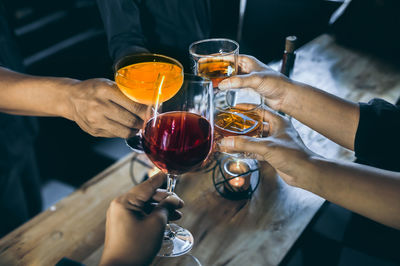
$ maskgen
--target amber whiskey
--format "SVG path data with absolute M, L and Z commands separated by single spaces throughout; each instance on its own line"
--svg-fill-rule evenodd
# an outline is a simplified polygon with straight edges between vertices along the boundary
M 215 60 L 216 61 L 211 61 L 199 62 L 198 65 L 198 74 L 201 76 L 208 78 L 212 81 L 214 89 L 215 88 L 217 88 L 219 83 L 224 79 L 231 76 L 236 74 L 236 71 L 234 62 L 229 61 Z
M 249 111 L 232 107 L 218 112 L 215 117 L 215 122 L 216 138 L 218 139 L 221 137 L 242 135 L 254 137 L 261 137 L 263 128 L 262 125 L 263 119 L 261 115 L 258 110 L 249 110 Z

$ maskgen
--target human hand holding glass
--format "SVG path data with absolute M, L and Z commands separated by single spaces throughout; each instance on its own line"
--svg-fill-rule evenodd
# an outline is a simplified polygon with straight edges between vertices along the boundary
M 188 48 L 194 63 L 194 72 L 195 74 L 209 78 L 213 81 L 214 92 L 215 118 L 215 140 L 219 140 L 227 136 L 246 136 L 257 137 L 261 136 L 263 128 L 263 119 L 259 111 L 263 103 L 262 98 L 258 93 L 251 89 L 247 88 L 224 90 L 220 90 L 218 86 L 224 79 L 232 77 L 238 74 L 239 67 L 238 66 L 239 46 L 237 42 L 227 39 L 207 39 L 192 43 Z M 244 190 L 246 192 L 250 187 L 241 175 L 246 173 L 250 169 L 258 163 L 255 160 L 245 159 L 246 154 L 242 153 L 223 153 L 216 152 L 213 159 L 218 160 L 223 166 L 221 169 L 223 176 L 238 176 L 229 182 L 228 186 L 229 190 L 240 191 Z M 231 165 L 238 166 L 232 171 L 228 171 Z
M 101 260 L 100 265 L 104 266 L 109 265 L 149 265 L 156 255 L 162 244 L 163 231 L 168 219 L 175 220 L 180 218 L 181 214 L 177 209 L 183 207 L 183 201 L 174 194 L 168 193 L 165 189 L 160 189 L 167 177 L 161 172 L 152 176 L 145 181 L 133 187 L 126 193 L 116 198 L 111 202 L 107 211 L 104 249 Z M 145 240 L 146 244 L 137 240 Z
M 206 77 L 212 79 L 215 95 L 215 108 L 216 106 L 215 118 L 216 140 L 225 136 L 242 135 L 258 137 L 262 135 L 262 117 L 259 113 L 258 110 L 262 104 L 262 97 L 256 92 L 251 89 L 243 88 L 220 91 L 218 88 L 219 83 L 228 77 L 235 76 L 238 72 L 239 44 L 232 40 L 220 38 L 216 39 L 208 39 L 195 42 L 190 45 L 189 50 L 194 63 L 194 73 L 200 76 Z

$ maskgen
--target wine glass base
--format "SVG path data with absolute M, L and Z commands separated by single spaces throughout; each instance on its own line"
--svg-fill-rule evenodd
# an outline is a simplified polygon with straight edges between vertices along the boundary
M 194 241 L 192 234 L 187 230 L 175 224 L 169 224 L 170 230 L 167 230 L 164 236 L 162 246 L 157 256 L 162 257 L 175 257 L 183 255 L 190 251 L 192 249 Z

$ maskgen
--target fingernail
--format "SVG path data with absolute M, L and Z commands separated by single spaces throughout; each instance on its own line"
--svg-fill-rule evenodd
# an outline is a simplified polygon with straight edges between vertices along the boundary
M 221 89 L 222 90 L 231 88 L 231 83 L 229 79 L 225 80 L 224 80 L 220 82 L 218 86 L 220 90 Z

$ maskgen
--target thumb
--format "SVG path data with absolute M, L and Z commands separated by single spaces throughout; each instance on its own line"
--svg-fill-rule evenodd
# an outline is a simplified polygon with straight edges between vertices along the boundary
M 263 78 L 258 75 L 253 73 L 254 74 L 238 75 L 225 79 L 219 83 L 219 89 L 223 90 L 239 88 L 245 88 L 249 87 L 257 91 L 259 87 L 262 83 L 262 79 Z
M 256 155 L 256 159 L 263 160 L 263 156 L 267 151 L 267 147 L 263 142 L 266 140 L 252 137 L 244 136 L 237 136 L 235 137 L 226 137 L 221 140 L 219 144 L 220 150 L 226 152 L 231 153 L 237 152 L 248 153 Z
M 134 195 L 133 198 L 138 198 L 143 202 L 145 202 L 152 198 L 155 193 L 156 193 L 157 189 L 161 187 L 165 181 L 166 179 L 166 175 L 162 172 L 158 172 L 158 173 L 151 177 L 145 181 L 130 189 L 129 194 Z
M 242 73 L 248 73 L 256 71 L 261 71 L 270 69 L 269 68 L 269 67 L 254 57 L 252 56 L 241 54 L 238 57 L 238 64 L 239 68 Z

